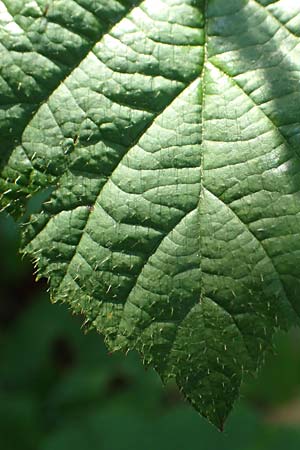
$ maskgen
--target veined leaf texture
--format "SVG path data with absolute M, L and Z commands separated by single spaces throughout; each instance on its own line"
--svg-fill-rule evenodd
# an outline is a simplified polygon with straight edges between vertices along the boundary
M 237 397 L 244 374 L 258 370 L 277 327 L 285 329 L 299 321 L 300 300 L 300 3 L 296 0 L 51 0 L 0 0 L 0 80 L 1 208 L 19 218 L 23 216 L 29 199 L 44 193 L 47 197 L 37 212 L 22 220 L 23 252 L 31 254 L 40 275 L 49 278 L 52 300 L 67 302 L 74 311 L 83 313 L 89 323 L 104 335 L 109 349 L 138 349 L 145 363 L 154 366 L 164 381 L 174 379 L 185 396 L 199 412 L 221 429 Z

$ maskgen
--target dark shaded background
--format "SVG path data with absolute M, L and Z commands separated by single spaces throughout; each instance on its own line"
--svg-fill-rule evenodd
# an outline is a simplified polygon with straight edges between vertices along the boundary
M 251 379 L 227 424 L 225 431 L 222 435 L 184 402 L 174 386 L 163 387 L 159 378 L 153 370 L 145 370 L 135 353 L 109 355 L 104 346 L 102 337 L 93 332 L 85 333 L 82 327 L 83 319 L 72 315 L 64 305 L 51 305 L 46 292 L 47 286 L 45 282 L 35 283 L 31 263 L 18 257 L 18 233 L 13 221 L 4 215 L 0 215 L 0 395 L 0 450 L 11 450 L 199 450 L 299 450 L 300 443 L 300 330 L 293 330 L 287 335 L 281 334 L 275 337 L 277 354 L 268 356 L 266 366 L 256 380 Z

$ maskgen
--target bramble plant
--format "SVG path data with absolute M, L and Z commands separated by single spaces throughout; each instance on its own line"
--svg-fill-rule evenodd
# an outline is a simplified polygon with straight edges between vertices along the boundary
M 300 5 L 299 0 L 33 0 L 0 0 L 0 66 L 1 200 L 2 208 L 19 220 L 23 236 L 22 251 L 34 259 L 39 276 L 49 279 L 52 301 L 68 302 L 73 311 L 83 313 L 88 324 L 102 333 L 111 351 L 137 349 L 146 364 L 154 366 L 164 382 L 173 378 L 184 395 L 200 413 L 221 429 L 237 397 L 245 374 L 257 371 L 272 343 L 272 335 L 277 328 L 286 329 L 300 320 Z M 29 199 L 39 200 L 39 206 L 30 216 L 27 209 Z

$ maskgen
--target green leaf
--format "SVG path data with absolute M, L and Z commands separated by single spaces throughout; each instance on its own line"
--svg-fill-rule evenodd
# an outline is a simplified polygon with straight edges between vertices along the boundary
M 42 190 L 51 196 L 23 227 L 23 251 L 33 256 L 41 276 L 49 278 L 53 300 L 66 302 L 102 333 L 111 349 L 138 349 L 145 363 L 154 365 L 164 381 L 173 378 L 196 409 L 221 429 L 238 393 L 244 374 L 258 370 L 276 327 L 285 329 L 298 321 L 300 284 L 300 7 L 298 1 L 244 0 L 171 0 L 119 1 L 67 0 L 26 2 L 2 0 L 0 4 L 1 42 L 0 114 L 3 208 L 21 217 L 28 199 Z

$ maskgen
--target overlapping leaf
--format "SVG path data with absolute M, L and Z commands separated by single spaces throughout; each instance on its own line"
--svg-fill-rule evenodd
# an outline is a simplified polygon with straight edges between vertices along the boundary
M 300 305 L 300 9 L 297 0 L 206 0 L 95 1 L 90 0 L 16 1 L 2 0 L 0 9 L 1 57 L 0 75 L 1 107 L 0 111 L 3 207 L 20 216 L 29 197 L 47 188 L 50 198 L 23 228 L 24 250 L 34 257 L 41 275 L 49 278 L 53 300 L 68 302 L 74 310 L 83 312 L 89 321 L 104 335 L 111 349 L 138 349 L 145 361 L 153 365 L 165 380 L 175 378 L 178 385 L 197 410 L 221 428 L 237 396 L 244 373 L 258 369 L 276 327 L 287 327 L 298 320 Z

